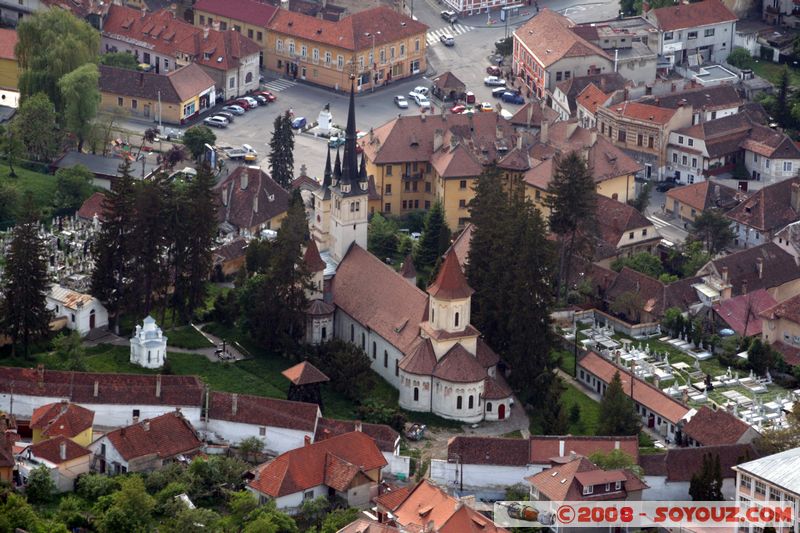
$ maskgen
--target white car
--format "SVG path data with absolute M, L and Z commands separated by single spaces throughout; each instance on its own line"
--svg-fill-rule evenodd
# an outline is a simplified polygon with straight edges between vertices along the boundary
M 449 47 L 454 45 L 455 44 L 454 39 L 451 35 L 444 34 L 440 36 L 440 40 L 444 45 Z
M 232 113 L 236 115 L 244 115 L 246 111 L 245 109 L 240 106 L 236 105 L 228 105 L 221 108 L 225 111 L 231 112 Z
M 213 116 L 207 118 L 203 121 L 205 125 L 212 127 L 221 128 L 226 128 L 229 123 L 227 119 L 221 116 Z
M 430 93 L 430 91 L 427 87 L 421 86 L 416 86 L 409 94 L 413 99 L 414 93 L 419 94 L 428 97 Z
M 431 105 L 430 101 L 425 95 L 418 93 L 413 92 L 410 93 L 412 98 L 419 107 L 423 109 L 430 109 Z
M 256 108 L 259 106 L 259 102 L 255 99 L 251 97 L 247 96 L 244 96 L 240 98 L 244 100 L 252 107 L 250 108 Z
M 503 86 L 507 83 L 505 80 L 499 77 L 495 76 L 489 76 L 483 79 L 486 86 Z
M 394 97 L 395 104 L 396 104 L 398 108 L 405 109 L 409 108 L 408 107 L 408 103 L 407 99 L 403 96 L 399 95 Z

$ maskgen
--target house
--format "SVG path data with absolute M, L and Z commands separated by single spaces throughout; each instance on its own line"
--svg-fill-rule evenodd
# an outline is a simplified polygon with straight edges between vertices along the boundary
M 761 312 L 759 316 L 762 321 L 762 337 L 764 341 L 783 354 L 786 363 L 793 366 L 800 365 L 800 295 L 796 295 L 781 302 Z
M 686 125 L 695 125 L 736 114 L 744 110 L 751 112 L 754 120 L 760 122 L 757 114 L 749 109 L 747 100 L 742 97 L 733 85 L 723 85 L 712 87 L 696 87 L 696 83 L 691 83 L 682 90 L 677 90 L 673 81 L 669 93 L 645 96 L 639 99 L 641 103 L 669 109 L 676 109 L 686 107 L 692 107 L 692 121 Z
M 752 456 L 731 467 L 735 474 L 735 488 L 734 493 L 737 506 L 760 500 L 779 501 L 796 509 L 800 491 L 800 448 L 795 448 L 764 457 Z M 794 526 L 790 528 L 781 528 L 785 531 L 797 529 L 798 525 L 798 517 L 794 515 Z
M 444 0 L 444 4 L 448 9 L 452 10 L 461 16 L 470 16 L 474 14 L 487 13 L 501 9 L 505 5 L 499 0 L 490 0 L 486 2 L 479 0 Z
M 186 460 L 185 458 L 200 451 L 203 447 L 203 443 L 198 437 L 191 423 L 178 411 L 173 411 L 151 419 L 147 419 L 107 433 L 88 446 L 92 453 L 92 469 L 97 472 L 111 475 L 132 472 L 148 472 L 160 469 L 169 462 Z
M 93 176 L 93 185 L 106 190 L 112 190 L 112 185 L 122 174 L 120 167 L 124 160 L 120 157 L 84 153 L 71 150 L 66 152 L 50 165 L 54 171 L 63 168 L 71 168 L 77 165 L 81 165 L 89 169 Z M 159 171 L 160 165 L 154 157 L 144 154 L 136 159 L 130 158 L 130 174 L 136 179 L 144 180 L 152 177 Z
M 402 533 L 402 529 L 386 524 L 378 523 L 365 518 L 358 518 L 358 519 L 342 528 L 336 533 Z
M 130 363 L 150 369 L 157 369 L 163 367 L 167 358 L 167 343 L 168 339 L 157 325 L 154 319 L 148 315 L 143 321 L 141 326 L 137 324 L 133 335 L 130 339 Z
M 777 304 L 776 300 L 764 289 L 758 290 L 727 299 L 714 302 L 712 307 L 716 321 L 723 328 L 729 328 L 742 337 L 760 336 L 762 332 L 762 321 L 760 317 L 761 313 Z
M 698 271 L 697 276 L 702 278 L 702 283 L 698 284 L 698 290 L 709 302 L 741 295 L 764 288 L 777 301 L 782 301 L 800 293 L 800 268 L 792 255 L 786 252 L 776 244 L 769 242 L 759 246 L 736 252 L 709 262 Z
M 302 446 L 306 438 L 313 438 L 320 415 L 319 406 L 309 403 L 297 402 L 257 396 L 211 391 L 209 395 L 208 414 L 204 425 L 200 425 L 208 438 L 215 442 L 225 442 L 235 445 L 248 438 L 255 437 L 264 443 L 264 452 L 277 455 Z
M 616 373 L 620 374 L 623 391 L 633 400 L 637 412 L 640 416 L 642 424 L 671 441 L 675 441 L 682 421 L 690 417 L 692 413 L 691 409 L 663 392 L 658 388 L 635 376 L 632 384 L 630 372 L 594 352 L 590 352 L 578 362 L 578 381 L 591 390 L 602 396 Z
M 198 424 L 203 403 L 204 386 L 197 376 L 158 375 L 146 374 L 115 374 L 46 370 L 41 364 L 35 368 L 0 367 L 0 410 L 19 417 L 31 417 L 35 409 L 43 405 L 59 402 L 65 399 L 95 412 L 94 424 L 98 426 L 118 427 L 128 425 L 140 419 L 156 417 L 179 408 L 188 420 Z
M 13 481 L 13 474 L 16 468 L 16 463 L 13 452 L 14 440 L 12 436 L 11 429 L 14 425 L 13 419 L 4 413 L 0 413 L 0 482 L 11 484 Z
M 704 456 L 709 456 L 713 459 L 719 457 L 723 482 L 721 490 L 725 499 L 730 500 L 736 493 L 736 465 L 758 456 L 752 445 L 748 444 L 725 444 L 727 445 L 683 448 L 671 448 L 661 454 L 645 454 L 640 457 L 640 465 L 644 471 L 644 480 L 648 487 L 643 494 L 643 499 L 649 501 L 690 501 L 689 489 L 692 476 L 701 471 Z
M 193 23 L 197 28 L 218 27 L 220 31 L 235 30 L 256 43 L 260 49 L 259 56 L 259 68 L 265 66 L 268 52 L 267 47 L 268 42 L 266 38 L 269 23 L 278 11 L 277 7 L 265 2 L 260 2 L 252 0 L 198 0 L 194 5 L 194 18 Z
M 245 263 L 248 241 L 246 238 L 239 236 L 213 249 L 213 279 L 221 279 L 232 276 L 241 270 Z
M 82 337 L 95 328 L 105 328 L 108 324 L 108 312 L 99 300 L 88 294 L 82 294 L 57 284 L 53 284 L 46 298 L 47 308 L 51 310 L 56 318 L 63 317 L 67 320 L 67 329 L 77 331 Z
M 448 441 L 447 459 L 431 459 L 430 479 L 443 486 L 461 486 L 486 494 L 491 493 L 502 498 L 506 487 L 525 482 L 526 478 L 550 467 L 550 458 L 567 456 L 573 453 L 586 456 L 596 452 L 605 453 L 618 449 L 638 461 L 638 441 L 636 436 L 620 437 L 568 436 L 532 436 L 528 439 L 466 436 L 455 436 Z
M 472 508 L 475 497 L 455 498 L 424 478 L 414 486 L 382 495 L 377 500 L 377 514 L 382 523 L 397 526 L 403 531 L 424 531 L 424 528 L 441 533 L 509 533 L 506 529 L 496 526 L 492 521 Z
M 656 322 L 663 318 L 665 311 L 673 306 L 684 310 L 701 301 L 693 285 L 700 279 L 696 278 L 687 278 L 666 284 L 656 279 L 625 266 L 618 274 L 609 276 L 607 287 L 597 293 L 613 311 L 630 323 L 645 323 Z M 591 270 L 593 275 L 600 280 L 604 277 L 600 265 L 596 265 Z
M 547 106 L 551 107 L 550 100 L 557 83 L 579 76 L 594 75 L 613 72 L 613 59 L 609 54 L 598 46 L 588 41 L 572 30 L 574 25 L 568 18 L 544 7 L 538 14 L 513 32 L 513 72 L 524 84 L 530 93 L 535 94 L 538 99 L 547 99 Z
M 724 62 L 733 49 L 736 24 L 738 17 L 720 0 L 706 0 L 693 4 L 681 4 L 651 10 L 649 5 L 643 6 L 644 17 L 658 29 L 657 53 L 669 63 L 669 68 L 686 64 L 693 66 L 708 62 L 715 63 Z
M 215 186 L 218 196 L 217 214 L 222 234 L 234 234 L 249 237 L 260 237 L 262 229 L 277 230 L 286 216 L 289 204 L 289 194 L 258 166 L 238 166 Z
M 16 55 L 15 48 L 18 41 L 17 33 L 15 29 L 10 29 L 4 28 L 0 30 L 0 105 L 11 107 L 17 107 L 19 95 L 18 86 L 18 81 L 20 70 Z
M 686 223 L 692 223 L 702 213 L 707 210 L 714 209 L 726 211 L 732 208 L 738 203 L 740 196 L 736 190 L 721 184 L 704 180 L 696 183 L 675 188 L 668 191 L 664 207 L 666 212 Z
M 111 4 L 103 29 L 101 45 L 105 52 L 125 52 L 133 54 L 139 63 L 151 65 L 156 73 L 164 74 L 190 63 L 196 63 L 213 79 L 217 99 L 228 99 L 246 94 L 259 88 L 259 66 L 262 46 L 233 28 L 223 31 L 207 26 L 200 28 L 176 18 L 174 13 L 164 9 L 149 14 L 129 7 Z
M 99 67 L 100 75 L 101 109 L 108 112 L 123 111 L 135 117 L 173 124 L 182 124 L 214 106 L 216 102 L 215 83 L 202 67 L 195 63 L 191 63 L 162 75 L 154 72 L 145 72 L 101 65 Z
M 791 223 L 775 233 L 773 237 L 772 242 L 778 245 L 788 253 L 795 257 L 796 261 L 800 264 L 800 221 Z
M 605 107 L 610 104 L 614 94 L 610 92 L 606 92 L 593 83 L 589 83 L 575 98 L 575 113 L 581 126 L 585 128 L 595 128 L 597 123 L 596 118 L 596 112 L 599 107 Z
M 268 23 L 264 67 L 276 75 L 307 81 L 312 84 L 336 90 L 346 89 L 350 72 L 354 67 L 356 76 L 355 87 L 358 92 L 415 75 L 426 70 L 426 38 L 427 26 L 387 6 L 380 6 L 353 13 L 334 22 L 283 9 L 278 10 Z
M 105 221 L 106 216 L 104 204 L 106 196 L 103 192 L 94 192 L 91 196 L 84 201 L 76 214 L 80 218 L 87 221 L 94 221 L 95 217 L 100 224 Z
M 751 426 L 737 417 L 721 408 L 715 410 L 703 405 L 681 429 L 688 446 L 703 447 L 742 444 L 750 444 L 756 439 L 760 437 L 759 433 Z
M 291 382 L 287 395 L 287 399 L 295 401 L 305 401 L 322 406 L 321 384 L 331 381 L 330 378 L 308 361 L 303 361 L 283 371 L 281 374 Z
M 633 207 L 625 203 L 596 194 L 597 212 L 602 215 L 597 217 L 597 236 L 594 255 L 595 262 L 603 266 L 609 266 L 616 259 L 623 257 L 630 257 L 639 253 L 653 253 L 656 247 L 661 242 L 661 237 L 657 229 L 650 220 Z
M 796 177 L 769 185 L 754 193 L 738 205 L 726 213 L 726 217 L 731 220 L 736 236 L 735 245 L 746 248 L 770 242 L 777 231 L 794 222 L 800 221 L 800 177 Z
M 532 133 L 538 133 L 541 129 L 543 122 L 550 124 L 554 123 L 559 119 L 559 115 L 557 111 L 550 107 L 544 106 L 543 102 L 529 101 L 520 107 L 514 115 L 509 120 L 517 132 L 528 131 Z
M 58 436 L 64 436 L 83 446 L 87 446 L 93 441 L 93 429 L 94 413 L 95 412 L 65 400 L 57 403 L 46 404 L 34 410 L 29 423 L 32 433 L 33 444 Z
M 411 458 L 400 455 L 400 435 L 389 425 L 364 423 L 360 421 L 340 420 L 325 418 L 319 418 L 314 438 L 315 443 L 336 436 L 355 431 L 360 431 L 371 437 L 375 442 L 387 462 L 385 471 L 395 474 L 401 473 L 408 476 Z
M 78 476 L 89 473 L 90 469 L 91 451 L 85 447 L 62 435 L 60 435 L 26 446 L 19 456 L 18 467 L 19 474 L 23 482 L 26 483 L 32 471 L 41 466 L 46 467 L 58 492 L 68 492 L 74 490 L 75 481 Z
M 443 101 L 455 101 L 465 98 L 466 85 L 450 71 L 447 71 L 434 78 L 432 88 L 432 94 Z
M 355 431 L 313 443 L 308 439 L 306 445 L 288 451 L 257 467 L 247 487 L 262 503 L 273 499 L 279 510 L 291 513 L 297 512 L 304 501 L 321 497 L 339 496 L 345 500 L 350 507 L 366 508 L 378 493 L 378 485 L 381 480 L 381 469 L 386 465 L 386 461 L 372 438 L 361 432 Z

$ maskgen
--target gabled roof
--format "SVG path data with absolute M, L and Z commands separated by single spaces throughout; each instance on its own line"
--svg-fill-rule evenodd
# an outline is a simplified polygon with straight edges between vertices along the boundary
M 475 230 L 475 226 L 470 221 L 452 243 L 448 251 L 453 251 L 458 259 L 458 261 L 462 271 L 466 272 L 466 268 L 468 261 L 469 250 L 470 250 L 472 236 Z
M 732 297 L 760 289 L 770 289 L 776 287 L 800 277 L 800 270 L 793 256 L 774 243 L 770 242 L 756 247 L 745 249 L 714 260 L 702 268 L 699 274 L 710 274 L 713 269 L 720 277 L 724 268 L 728 268 L 728 281 L 732 286 Z M 759 263 L 762 267 L 759 275 Z
M 781 319 L 800 324 L 800 295 L 796 295 L 764 310 L 760 312 L 761 317 L 768 320 L 776 320 Z
M 265 172 L 258 166 L 239 166 L 219 183 L 215 187 L 217 194 L 218 207 L 217 212 L 219 223 L 227 222 L 240 229 L 250 229 L 261 225 L 287 211 L 289 204 L 289 194 Z
M 582 90 L 575 98 L 576 106 L 579 105 L 584 107 L 589 113 L 594 114 L 599 106 L 603 106 L 608 102 L 612 95 L 603 91 L 593 83 L 591 83 Z
M 609 287 L 606 296 L 609 301 L 614 301 L 623 294 L 631 293 L 639 297 L 640 311 L 659 316 L 667 309 L 665 299 L 665 286 L 661 281 L 634 270 L 626 266 L 617 275 Z
M 77 292 L 57 284 L 51 285 L 48 297 L 68 309 L 75 310 L 90 304 L 95 300 L 93 296 Z
M 319 414 L 319 407 L 315 404 L 249 395 L 212 391 L 210 395 L 209 406 L 209 418 L 219 420 L 264 426 L 291 429 L 307 432 L 314 432 Z
M 625 246 L 627 237 L 629 232 L 647 229 L 649 239 L 661 239 L 659 234 L 653 223 L 632 206 L 599 194 L 596 195 L 597 211 L 603 215 L 597 217 L 597 228 L 598 236 L 601 242 L 596 248 L 596 259 L 602 259 L 618 255 L 620 249 Z M 637 240 L 635 244 L 641 244 L 643 240 Z
M 456 343 L 439 361 L 433 369 L 433 376 L 446 381 L 456 383 L 474 383 L 482 381 L 488 376 L 485 368 L 479 364 L 475 356 L 467 351 L 460 343 Z
M 90 450 L 76 443 L 66 436 L 59 435 L 52 438 L 30 445 L 28 448 L 34 457 L 45 460 L 53 464 L 57 465 L 74 460 L 87 455 L 92 454 Z M 62 444 L 64 448 L 64 454 L 63 459 L 61 454 Z
M 540 12 L 521 27 L 514 31 L 514 37 L 533 53 L 540 63 L 546 68 L 564 58 L 596 56 L 608 60 L 609 58 L 605 51 L 592 43 L 584 39 L 571 30 L 574 25 L 569 19 L 545 7 Z
M 337 533 L 402 533 L 401 529 L 386 523 L 382 523 L 374 522 L 364 518 L 360 518 L 340 529 Z
M 538 102 L 533 101 L 529 101 L 519 108 L 515 114 L 510 119 L 511 124 L 518 126 L 523 126 L 540 127 L 543 121 L 555 122 L 559 117 L 557 112 L 550 107 L 545 106 Z
M 449 457 L 458 457 L 462 464 L 496 465 L 503 466 L 525 466 L 530 464 L 530 453 L 531 443 L 530 439 L 516 438 L 482 437 L 474 436 L 457 436 L 449 439 L 447 451 Z
M 667 197 L 675 200 L 700 212 L 704 211 L 711 208 L 728 208 L 732 207 L 736 204 L 737 190 L 718 183 L 713 183 L 708 180 L 704 181 L 679 187 L 672 189 L 667 192 Z
M 439 271 L 436 280 L 428 287 L 427 292 L 434 298 L 449 300 L 453 300 L 469 298 L 475 291 L 468 284 L 459 264 L 458 259 L 454 251 L 451 251 L 446 254 L 445 260 Z
M 43 436 L 50 437 L 61 435 L 71 438 L 92 427 L 95 412 L 77 405 L 64 401 L 44 405 L 34 410 L 31 416 L 30 425 L 31 429 L 40 429 Z
M 665 108 L 634 101 L 626 101 L 613 105 L 604 109 L 613 114 L 639 121 L 662 125 L 667 124 L 672 118 L 676 111 L 673 109 Z
M 568 435 L 564 436 L 531 436 L 530 441 L 530 464 L 547 464 L 552 457 L 567 456 L 573 453 L 587 457 L 595 452 L 608 453 L 616 449 L 621 450 L 636 461 L 639 457 L 638 436 L 577 436 Z
M 314 239 L 309 239 L 307 242 L 306 248 L 304 252 L 304 261 L 310 272 L 314 273 L 326 270 L 326 265 L 320 255 L 318 248 Z
M 399 273 L 403 278 L 408 279 L 414 278 L 418 275 L 414 265 L 412 255 L 410 252 L 403 261 L 401 269 Z
M 242 21 L 260 27 L 266 27 L 279 9 L 265 2 L 249 0 L 198 0 L 194 5 L 194 10 L 208 12 L 223 17 Z
M 733 85 L 720 85 L 713 87 L 706 87 L 681 91 L 664 95 L 648 96 L 639 100 L 641 103 L 674 109 L 690 104 L 694 110 L 710 110 L 737 107 L 744 104 L 746 100 L 741 97 Z
M 341 420 L 326 418 L 320 418 L 317 423 L 317 426 L 313 441 L 317 442 L 343 434 L 359 430 L 374 439 L 379 449 L 383 452 L 393 453 L 400 436 L 397 432 L 388 425 L 365 423 L 359 421 L 347 420 Z
M 800 177 L 796 177 L 767 186 L 756 192 L 726 214 L 727 217 L 735 222 L 749 226 L 763 232 L 773 231 L 800 219 L 800 213 L 791 207 L 791 201 L 792 187 L 796 184 L 800 187 Z
M 702 446 L 713 446 L 735 444 L 750 430 L 750 425 L 721 408 L 713 410 L 706 406 L 702 406 L 683 427 L 683 433 Z
M 770 346 L 775 350 L 781 353 L 786 364 L 792 366 L 800 366 L 800 346 L 791 345 L 784 342 L 781 340 L 771 342 Z
M 328 483 L 335 483 L 337 490 L 341 490 L 359 473 L 381 468 L 387 464 L 385 459 L 372 438 L 361 432 L 350 432 L 285 452 L 274 459 L 257 467 L 254 478 L 249 484 L 251 489 L 276 498 Z
M 738 465 L 737 470 L 748 473 L 752 475 L 765 480 L 795 494 L 800 494 L 800 448 L 796 448 L 757 459 Z
M 554 464 L 551 468 L 527 478 L 531 485 L 552 501 L 560 501 L 625 499 L 628 492 L 642 490 L 648 486 L 630 473 L 624 470 L 614 470 L 604 471 L 583 456 L 577 456 L 573 459 L 563 464 Z M 583 495 L 583 487 L 618 482 L 624 482 L 620 490 L 607 493 L 597 492 L 590 496 Z
M 102 192 L 95 192 L 87 199 L 83 203 L 77 212 L 78 217 L 87 220 L 92 220 L 96 215 L 101 223 L 105 220 L 105 212 L 104 203 L 106 195 Z
M 465 84 L 450 71 L 446 71 L 433 79 L 433 86 L 443 90 L 459 90 L 463 91 L 466 87 Z
M 411 374 L 428 376 L 432 374 L 437 362 L 436 356 L 431 343 L 430 339 L 420 338 L 419 340 L 402 359 L 399 364 L 399 368 L 405 372 Z
M 669 448 L 666 453 L 653 455 L 641 455 L 640 464 L 646 476 L 653 476 L 666 477 L 667 482 L 685 482 L 690 481 L 693 475 L 702 469 L 703 458 L 707 453 L 713 457 L 719 454 L 722 478 L 727 479 L 733 478 L 737 475 L 731 468 L 758 455 L 754 447 L 748 444 L 732 444 L 728 445 L 678 448 Z
M 702 26 L 737 21 L 738 17 L 719 0 L 706 0 L 702 2 L 686 4 L 681 3 L 677 5 L 655 9 L 650 12 L 646 13 L 647 18 L 653 20 L 659 29 L 663 31 L 670 31 L 693 28 Z
M 393 489 L 386 492 L 375 498 L 375 502 L 381 507 L 392 511 L 398 507 L 408 496 L 413 488 L 410 486 L 406 486 Z
M 734 297 L 722 300 L 714 303 L 713 307 L 715 314 L 740 336 L 747 336 L 760 335 L 762 331 L 762 322 L 760 315 L 763 311 L 775 305 L 776 301 L 764 288 Z
M 198 438 L 191 424 L 179 412 L 172 412 L 109 432 L 102 438 L 107 438 L 124 460 L 129 461 L 142 457 L 153 455 L 163 459 L 171 458 L 181 454 L 193 452 L 201 448 L 203 444 Z
M 295 385 L 303 385 L 326 382 L 331 380 L 327 376 L 308 361 L 304 361 L 287 369 L 282 372 L 282 375 L 291 381 Z
M 152 100 L 156 100 L 160 93 L 161 101 L 175 104 L 179 104 L 214 86 L 214 82 L 198 64 L 191 63 L 164 75 L 151 72 L 143 72 L 103 65 L 99 65 L 100 78 L 99 83 L 101 92 L 112 94 Z

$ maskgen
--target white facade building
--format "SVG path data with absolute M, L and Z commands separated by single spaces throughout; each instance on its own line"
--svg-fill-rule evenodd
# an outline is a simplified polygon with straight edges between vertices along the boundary
M 47 308 L 53 311 L 55 318 L 66 317 L 66 327 L 77 332 L 82 335 L 86 335 L 93 329 L 106 327 L 108 323 L 108 312 L 101 302 L 90 295 L 79 293 L 59 285 L 53 284 L 46 298 Z
M 130 362 L 145 368 L 155 369 L 163 366 L 166 360 L 167 354 L 167 337 L 163 335 L 162 331 L 150 315 L 143 320 L 143 326 L 137 325 L 134 336 L 130 340 Z

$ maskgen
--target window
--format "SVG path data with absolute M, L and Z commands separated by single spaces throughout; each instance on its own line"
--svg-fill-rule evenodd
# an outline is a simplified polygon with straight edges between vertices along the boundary
M 685 155 L 683 155 L 681 159 L 682 161 L 682 163 L 685 167 L 688 163 L 688 157 Z
M 222 31 L 226 31 L 227 29 L 227 22 L 221 21 L 220 22 L 220 30 Z
M 765 495 L 766 493 L 766 487 L 765 483 L 760 481 L 756 481 L 755 484 L 755 492 L 756 494 Z
M 118 97 L 118 106 L 122 106 L 124 105 L 124 101 L 122 97 Z
M 679 136 L 678 138 L 678 142 L 679 144 L 683 144 L 684 140 L 684 137 L 683 136 Z
M 431 202 L 427 200 L 424 203 L 424 208 L 427 210 L 431 208 Z
M 748 476 L 742 476 L 741 479 L 741 487 L 750 491 L 752 487 L 752 481 L 750 477 Z
M 395 47 L 390 47 L 390 53 L 389 58 L 393 60 L 395 57 Z
M 318 48 L 314 48 L 312 51 L 312 59 L 314 62 L 318 62 L 320 57 L 319 50 Z
M 571 73 L 569 71 L 565 71 L 564 74 L 564 78 L 565 80 L 569 80 L 571 76 Z
M 354 326 L 355 325 L 351 324 L 350 329 L 350 341 L 353 342 L 354 342 Z
M 381 49 L 379 55 L 380 59 L 380 63 L 383 64 L 386 62 L 386 58 L 385 49 Z
M 709 37 L 714 36 L 715 32 L 715 28 L 705 29 L 704 35 L 705 37 Z
M 454 322 L 454 327 L 459 327 L 460 315 L 459 311 L 455 313 Z
M 234 88 L 235 84 L 235 77 L 231 77 L 229 80 L 229 88 L 232 89 Z
M 294 56 L 296 52 L 296 46 L 294 42 L 294 41 L 289 40 L 291 41 L 288 41 L 288 51 L 291 56 Z
M 793 167 L 793 165 L 791 161 L 785 161 L 783 164 L 783 168 L 784 172 L 791 172 Z
M 326 51 L 325 54 L 325 61 L 326 65 L 330 65 L 332 60 L 332 56 L 331 53 Z
M 169 70 L 169 60 L 165 59 L 164 60 L 164 68 L 165 70 Z
M 647 236 L 647 230 L 646 228 L 642 230 L 642 236 Z
M 372 353 L 373 359 L 376 359 L 376 343 L 377 342 L 373 341 L 372 346 Z
M 277 52 L 282 53 L 283 51 L 283 42 L 281 39 L 277 39 L 276 42 L 276 50 Z
M 398 377 L 399 375 L 399 359 L 395 359 L 395 376 Z
M 309 500 L 313 499 L 314 495 L 314 491 L 312 490 L 308 490 L 310 491 L 305 491 L 303 494 L 303 500 Z
M 459 411 L 460 410 L 463 408 L 463 400 L 462 396 L 458 395 L 456 399 L 456 407 Z
M 138 106 L 138 102 L 136 99 L 132 99 L 131 102 L 131 108 L 135 110 Z
M 692 147 L 693 145 L 693 139 L 689 138 L 687 140 L 688 146 Z
M 431 184 L 430 182 L 426 182 L 425 185 L 425 191 L 426 193 L 430 193 L 431 191 Z
M 620 481 L 616 481 L 615 484 L 615 490 L 621 490 L 622 482 Z
M 637 146 L 643 146 L 643 136 L 642 134 L 638 134 L 637 137 Z
M 689 31 L 687 35 L 687 39 L 692 40 L 697 38 L 697 31 Z
M 205 25 L 205 16 L 201 15 L 199 17 L 199 25 L 201 26 Z
M 593 486 L 591 485 L 587 486 L 584 486 L 583 489 L 583 495 L 589 495 L 593 493 Z
M 463 208 L 462 209 L 467 207 L 466 204 L 466 200 L 464 199 L 460 199 L 459 202 L 459 208 Z
M 672 159 L 673 163 L 678 163 L 678 155 L 677 153 L 673 153 L 672 155 Z
M 256 32 L 256 40 L 260 42 L 263 40 L 263 34 L 261 31 L 257 31 L 259 32 Z
M 149 53 L 144 53 L 143 56 L 143 61 L 144 63 L 151 64 L 151 57 Z
M 556 72 L 556 81 L 558 82 L 562 81 L 562 72 Z
M 648 139 L 648 148 L 653 148 L 654 146 L 654 137 L 650 136 Z
M 474 399 L 473 395 L 470 395 L 468 398 L 468 409 L 473 409 L 474 407 Z
M 234 25 L 233 27 L 234 31 L 241 33 L 241 27 L 238 25 Z
M 758 162 L 758 155 L 757 153 L 753 153 L 753 162 L 756 163 Z
M 633 239 L 634 237 L 634 232 L 629 232 L 629 239 Z
M 415 41 L 415 52 L 419 52 L 420 50 L 420 41 L 421 40 L 417 39 Z
M 695 168 L 697 167 L 697 158 L 693 157 L 692 160 L 692 167 Z
M 416 402 L 420 401 L 419 400 L 419 389 L 418 387 L 414 387 L 413 392 L 413 400 Z
M 74 322 L 76 321 L 75 314 L 71 314 L 71 322 L 75 323 Z
M 388 176 L 392 176 L 393 174 L 393 169 L 392 165 L 386 165 L 386 175 Z M 391 190 L 391 186 L 389 184 L 389 191 Z
M 404 189 L 406 192 L 410 192 L 411 184 L 411 182 L 407 181 L 405 182 L 404 183 Z
M 462 190 L 467 188 L 467 180 L 460 180 L 460 182 L 459 186 Z
M 400 46 L 400 57 L 404 57 L 405 55 L 405 46 L 406 45 L 402 44 Z
M 133 409 L 133 415 L 132 415 L 134 419 L 138 419 L 140 416 L 140 410 L 138 409 Z
M 492 412 L 493 407 L 491 402 L 487 402 L 486 407 L 486 411 L 488 412 Z
M 389 213 L 391 213 L 391 203 L 385 203 L 384 210 L 384 212 Z
M 253 39 L 254 33 L 252 29 L 248 29 L 247 31 L 247 35 L 249 39 Z
M 765 159 L 765 168 L 769 169 L 770 165 L 770 161 L 769 159 Z
M 266 427 L 259 427 L 259 436 L 266 436 Z
M 664 35 L 664 39 L 665 41 L 672 40 L 674 37 L 674 33 L 672 32 L 666 32 Z
M 611 485 L 610 483 L 606 483 L 605 486 L 605 491 L 608 492 L 611 490 Z
M 384 357 L 383 366 L 386 368 L 388 368 L 388 351 L 384 350 Z
M 366 348 L 366 341 L 365 334 L 363 331 L 361 334 L 361 346 L 362 350 L 365 350 Z
M 338 55 L 337 58 L 337 69 L 339 70 L 343 70 L 344 66 L 344 57 L 340 55 Z

